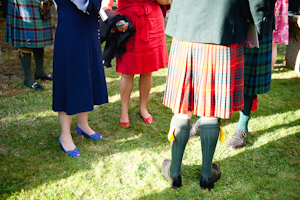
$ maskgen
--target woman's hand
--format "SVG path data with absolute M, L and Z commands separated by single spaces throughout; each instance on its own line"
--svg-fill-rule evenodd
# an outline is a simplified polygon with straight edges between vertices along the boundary
M 171 0 L 155 0 L 161 5 L 169 5 L 171 2 Z
M 115 28 L 117 30 L 120 32 L 124 32 L 128 29 L 129 23 L 124 21 L 125 20 L 121 20 L 117 22 Z

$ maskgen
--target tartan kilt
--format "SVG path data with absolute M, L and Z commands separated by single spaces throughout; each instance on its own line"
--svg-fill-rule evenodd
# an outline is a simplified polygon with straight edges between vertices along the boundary
M 272 33 L 268 34 L 270 35 L 265 36 L 263 40 L 259 41 L 259 48 L 252 48 L 252 49 L 245 47 L 244 73 L 244 94 L 249 96 L 266 93 L 270 90 L 271 84 L 271 74 L 272 66 L 271 68 L 272 52 Z
M 40 48 L 54 44 L 53 43 L 53 28 L 52 19 L 48 20 L 42 20 L 39 9 L 40 3 L 36 0 L 9 0 L 8 3 L 7 15 L 6 32 L 6 42 L 10 43 L 14 46 L 18 47 L 35 48 Z
M 243 93 L 244 73 L 243 69 L 244 55 L 244 48 L 243 43 L 239 43 L 228 45 L 207 44 L 179 41 L 173 38 L 172 44 L 170 52 L 167 78 L 163 104 L 172 109 L 173 113 L 187 114 L 188 111 L 192 111 L 195 115 L 199 116 L 225 118 L 230 118 L 234 111 L 238 111 L 243 110 L 244 106 Z

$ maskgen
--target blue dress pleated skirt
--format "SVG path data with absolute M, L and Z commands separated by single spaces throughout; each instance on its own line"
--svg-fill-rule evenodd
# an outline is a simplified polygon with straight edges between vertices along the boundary
M 78 4 L 76 5 L 70 1 L 56 0 L 58 16 L 58 23 L 55 35 L 55 39 L 53 61 L 53 110 L 57 112 L 62 111 L 70 115 L 93 110 L 94 105 L 100 105 L 108 102 L 107 88 L 102 60 L 101 43 L 98 33 L 99 27 L 97 10 L 100 6 L 101 0 L 95 1 L 88 1 L 89 14 L 77 9 L 87 5 L 85 4 L 80 7 L 81 2 L 76 0 L 72 1 Z M 98 2 L 98 6 L 94 4 Z

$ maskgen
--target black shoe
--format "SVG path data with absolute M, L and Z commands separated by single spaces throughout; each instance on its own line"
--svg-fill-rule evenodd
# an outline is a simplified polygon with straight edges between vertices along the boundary
M 53 78 L 50 74 L 46 73 L 45 72 L 45 76 L 40 76 L 35 74 L 35 79 L 38 80 L 38 79 L 45 80 L 53 80 Z
M 35 82 L 31 85 L 27 85 L 25 82 L 24 84 L 28 87 L 37 91 L 38 90 L 42 90 L 45 88 L 43 86 L 36 82 Z
M 231 139 L 229 144 L 229 148 L 234 150 L 237 149 L 244 147 L 246 143 L 247 133 L 239 129 L 236 129 Z
M 217 164 L 213 163 L 212 164 L 213 172 L 213 176 L 209 178 L 208 178 L 201 176 L 200 177 L 200 187 L 203 189 L 208 189 L 210 191 L 214 186 L 215 182 L 217 182 L 219 180 L 221 176 L 221 172 Z
M 182 186 L 182 184 L 181 175 L 177 176 L 178 177 L 173 177 L 169 175 L 169 171 L 171 163 L 171 160 L 167 159 L 165 159 L 163 163 L 161 168 L 161 172 L 164 177 L 170 184 L 172 188 L 178 188 Z
M 199 136 L 200 130 L 201 121 L 200 120 L 196 120 L 196 122 L 195 120 L 190 131 L 190 138 L 194 137 Z

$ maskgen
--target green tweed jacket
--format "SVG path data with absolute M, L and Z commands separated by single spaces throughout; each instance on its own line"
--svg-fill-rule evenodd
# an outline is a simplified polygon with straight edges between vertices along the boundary
M 242 42 L 246 40 L 249 22 L 253 22 L 256 26 L 260 39 L 263 35 L 267 25 L 267 17 L 271 7 L 270 6 L 271 2 L 276 0 L 173 0 L 166 28 L 166 34 L 172 36 L 178 40 L 192 42 L 208 43 L 228 45 L 234 43 Z

